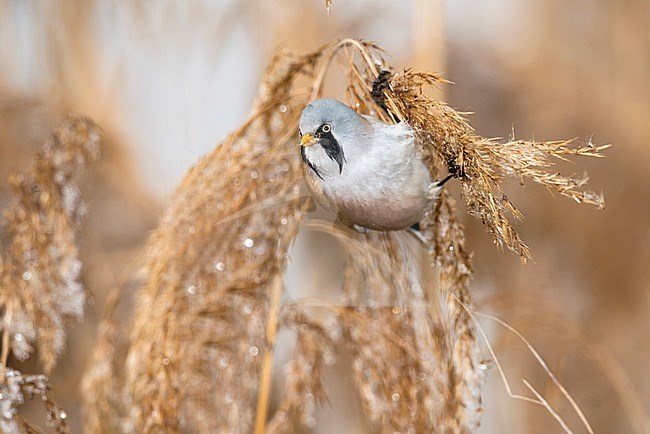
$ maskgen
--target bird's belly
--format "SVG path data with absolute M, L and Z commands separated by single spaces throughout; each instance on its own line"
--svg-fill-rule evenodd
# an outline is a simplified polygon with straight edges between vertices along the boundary
M 362 198 L 342 197 L 337 200 L 338 214 L 340 219 L 345 223 L 377 230 L 399 230 L 408 228 L 422 219 L 431 201 L 422 197 L 402 195 L 398 197 L 389 198 L 385 197 L 377 198 Z

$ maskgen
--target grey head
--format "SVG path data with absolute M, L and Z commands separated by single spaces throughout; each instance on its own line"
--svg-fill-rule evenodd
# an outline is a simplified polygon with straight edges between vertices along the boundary
M 333 166 L 331 162 L 337 163 L 338 174 L 342 173 L 345 164 L 359 157 L 363 150 L 361 145 L 370 131 L 368 121 L 346 105 L 334 99 L 320 99 L 313 102 L 303 110 L 299 123 L 301 138 L 301 154 L 304 161 L 321 179 L 325 173 L 334 172 L 327 167 Z

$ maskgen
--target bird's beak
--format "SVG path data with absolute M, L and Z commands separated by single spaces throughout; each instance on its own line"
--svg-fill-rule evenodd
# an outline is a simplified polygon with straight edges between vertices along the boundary
M 301 139 L 301 146 L 307 147 L 312 146 L 318 142 L 313 135 L 309 134 L 304 134 Z

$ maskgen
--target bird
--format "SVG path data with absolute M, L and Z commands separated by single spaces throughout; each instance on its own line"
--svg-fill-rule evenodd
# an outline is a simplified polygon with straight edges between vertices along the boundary
M 387 124 L 371 116 L 362 115 L 336 99 L 323 98 L 315 100 L 305 107 L 301 114 L 299 122 L 300 150 L 304 168 L 305 182 L 312 195 L 321 206 L 337 214 L 337 221 L 360 232 L 368 232 L 368 230 L 393 231 L 408 229 L 419 230 L 419 223 L 438 197 L 443 186 L 455 173 L 440 181 L 433 181 L 416 142 L 414 130 L 407 123 Z

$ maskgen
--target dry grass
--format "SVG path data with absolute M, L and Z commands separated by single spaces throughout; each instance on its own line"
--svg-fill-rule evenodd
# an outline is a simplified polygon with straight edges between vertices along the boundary
M 113 421 L 117 408 L 105 404 L 123 402 L 123 430 L 140 432 L 169 431 L 217 432 L 227 429 L 241 432 L 250 431 L 254 420 L 261 356 L 266 349 L 265 325 L 270 295 L 268 285 L 283 270 L 289 245 L 295 236 L 309 201 L 299 192 L 300 163 L 295 157 L 292 142 L 298 117 L 308 95 L 295 95 L 294 81 L 311 68 L 314 57 L 300 57 L 283 54 L 274 60 L 261 87 L 254 113 L 246 123 L 192 169 L 177 191 L 172 205 L 149 243 L 143 284 L 128 346 L 124 384 L 130 400 L 121 402 L 121 385 L 115 382 L 121 369 L 93 369 L 85 384 L 86 396 L 89 400 L 89 432 L 101 430 Z M 101 359 L 110 349 L 112 339 L 104 339 L 95 352 Z M 215 403 L 223 410 L 215 413 Z
M 325 323 L 310 315 L 303 301 L 280 306 L 281 279 L 290 247 L 310 204 L 299 188 L 302 169 L 296 148 L 296 127 L 299 114 L 310 99 L 320 95 L 336 61 L 343 65 L 348 102 L 361 112 L 373 114 L 388 122 L 405 121 L 414 127 L 433 176 L 444 176 L 450 158 L 458 164 L 464 200 L 471 213 L 485 224 L 497 242 L 527 259 L 530 251 L 512 227 L 511 219 L 520 216 L 501 188 L 505 178 L 530 179 L 573 199 L 602 206 L 602 197 L 583 190 L 584 180 L 551 173 L 552 159 L 570 156 L 598 156 L 603 147 L 568 148 L 569 142 L 498 141 L 479 137 L 459 113 L 427 95 L 424 88 L 443 80 L 431 73 L 393 72 L 378 47 L 354 39 L 329 44 L 308 56 L 282 52 L 271 61 L 250 118 L 188 173 L 147 247 L 141 287 L 128 338 L 121 349 L 115 308 L 120 292 L 114 293 L 84 386 L 87 432 L 251 432 L 297 432 L 315 426 L 314 407 L 326 399 L 322 375 L 333 355 L 334 341 L 342 339 L 353 359 L 353 376 L 367 418 L 379 432 L 467 432 L 477 425 L 482 408 L 481 389 L 484 367 L 472 317 L 473 301 L 469 285 L 472 274 L 471 259 L 453 199 L 446 191 L 423 223 L 424 234 L 431 244 L 426 267 L 414 266 L 409 247 L 398 233 L 350 234 L 327 228 L 347 250 L 345 280 L 346 306 L 329 303 L 333 321 Z M 277 328 L 296 330 L 295 358 L 287 366 L 284 397 L 267 419 L 270 363 Z M 441 292 L 433 291 L 427 278 L 429 265 L 439 270 Z M 380 71 L 388 71 L 384 93 L 371 90 Z M 306 226 L 323 230 L 323 225 L 311 223 Z
M 499 246 L 505 246 L 520 256 L 523 262 L 530 258 L 530 251 L 512 226 L 511 218 L 520 219 L 521 215 L 503 192 L 502 185 L 505 179 L 514 178 L 523 185 L 525 178 L 529 179 L 578 202 L 592 204 L 602 209 L 605 203 L 602 195 L 583 188 L 587 184 L 588 177 L 565 176 L 553 171 L 553 158 L 565 160 L 570 156 L 602 157 L 601 151 L 610 145 L 595 146 L 591 143 L 574 148 L 569 147 L 572 141 L 541 142 L 518 140 L 502 143 L 494 139 L 483 138 L 477 134 L 462 115 L 442 102 L 429 97 L 424 90 L 446 81 L 436 74 L 406 71 L 392 75 L 386 94 L 386 105 L 391 119 L 407 122 L 416 129 L 421 147 L 432 173 L 440 179 L 445 172 L 440 170 L 448 160 L 460 166 L 462 192 L 470 213 L 481 221 L 489 230 Z
M 67 432 L 66 417 L 53 401 L 49 393 L 48 378 L 44 375 L 27 375 L 7 366 L 10 354 L 19 361 L 26 361 L 37 347 L 45 375 L 51 372 L 65 347 L 66 333 L 64 327 L 67 322 L 78 321 L 83 317 L 86 301 L 85 291 L 80 281 L 81 263 L 75 234 L 86 211 L 74 179 L 85 165 L 97 159 L 99 154 L 100 132 L 88 118 L 70 117 L 54 134 L 36 157 L 29 172 L 12 176 L 10 180 L 13 191 L 13 201 L 4 213 L 5 234 L 0 259 L 0 303 L 2 342 L 0 399 L 3 409 L 2 428 L 4 432 L 37 432 L 27 421 L 17 415 L 18 408 L 26 398 L 40 396 L 45 404 L 49 423 L 56 432 Z

